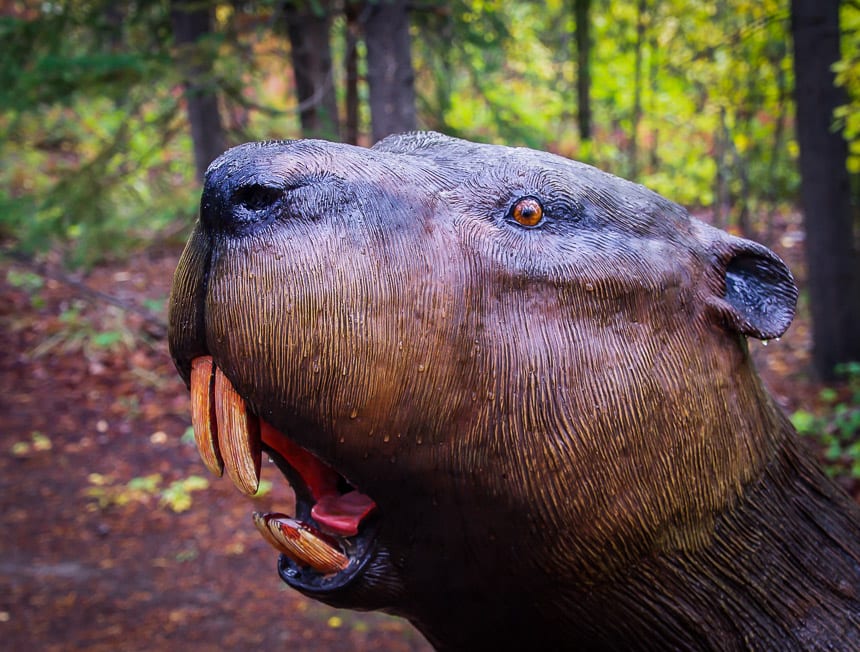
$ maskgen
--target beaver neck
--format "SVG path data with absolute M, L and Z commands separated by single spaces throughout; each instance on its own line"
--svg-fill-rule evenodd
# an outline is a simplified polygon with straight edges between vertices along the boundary
M 819 470 L 792 436 L 758 479 L 746 488 L 738 502 L 717 518 L 712 543 L 698 550 L 656 555 L 631 568 L 625 580 L 612 582 L 593 592 L 584 608 L 594 626 L 583 636 L 597 649 L 734 649 L 752 646 L 758 649 L 860 649 L 860 508 Z
M 860 508 L 819 470 L 792 436 L 784 438 L 782 448 L 733 505 L 717 517 L 711 542 L 694 550 L 655 552 L 605 581 L 586 588 L 561 585 L 531 596 L 526 591 L 460 602 L 449 599 L 444 610 L 413 620 L 439 650 L 536 648 L 541 649 L 628 650 L 705 649 L 839 649 L 860 646 Z

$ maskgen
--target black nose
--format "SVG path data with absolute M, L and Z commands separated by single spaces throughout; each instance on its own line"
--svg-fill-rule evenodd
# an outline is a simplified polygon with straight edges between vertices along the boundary
M 279 204 L 283 201 L 287 187 L 286 179 L 272 172 L 270 164 L 273 158 L 284 151 L 289 141 L 264 143 L 251 143 L 228 150 L 212 163 L 207 173 L 200 205 L 200 220 L 204 229 L 210 232 L 243 233 L 269 221 L 277 214 Z

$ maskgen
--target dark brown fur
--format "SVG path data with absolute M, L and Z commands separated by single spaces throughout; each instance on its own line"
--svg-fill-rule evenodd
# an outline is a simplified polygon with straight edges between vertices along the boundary
M 387 610 L 408 617 L 439 649 L 847 649 L 860 646 L 860 530 L 857 507 L 800 450 L 792 427 L 769 398 L 751 365 L 744 338 L 780 336 L 792 319 L 797 290 L 785 265 L 766 248 L 712 229 L 646 189 L 550 154 L 475 144 L 427 133 L 387 139 L 371 150 L 311 141 L 242 146 L 225 154 L 210 168 L 198 226 L 178 268 L 171 305 L 171 350 L 184 377 L 194 356 L 209 353 L 255 412 L 327 462 L 378 503 L 381 525 L 373 555 L 362 574 L 335 592 L 306 592 L 335 606 Z M 548 219 L 528 230 L 510 220 L 510 206 L 520 197 L 537 197 Z

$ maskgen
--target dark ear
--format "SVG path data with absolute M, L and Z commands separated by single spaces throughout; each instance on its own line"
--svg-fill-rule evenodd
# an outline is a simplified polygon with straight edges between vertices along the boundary
M 720 241 L 715 263 L 722 282 L 720 283 L 721 295 L 711 297 L 709 304 L 723 324 L 745 335 L 764 340 L 778 337 L 786 331 L 794 316 L 798 291 L 788 267 L 779 257 L 767 248 L 751 241 L 729 236 L 728 241 Z

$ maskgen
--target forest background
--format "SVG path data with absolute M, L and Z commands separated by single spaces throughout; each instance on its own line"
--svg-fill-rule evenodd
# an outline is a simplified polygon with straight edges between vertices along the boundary
M 320 137 L 367 145 L 392 132 L 420 128 L 480 140 L 547 149 L 639 182 L 690 208 L 707 210 L 714 224 L 766 242 L 774 238 L 774 214 L 799 204 L 802 178 L 806 217 L 817 227 L 806 232 L 816 371 L 831 380 L 837 364 L 860 360 L 860 267 L 857 242 L 858 173 L 860 169 L 860 10 L 856 1 L 766 0 L 679 0 L 508 2 L 495 1 L 313 0 L 215 3 L 207 0 L 172 0 L 119 3 L 94 0 L 63 2 L 2 2 L 0 84 L 0 233 L 22 251 L 60 250 L 69 265 L 88 265 L 188 232 L 205 166 L 229 145 L 260 139 Z
M 130 534 L 134 517 L 150 519 L 154 509 L 170 515 L 150 530 L 175 534 L 174 514 L 201 538 L 152 558 L 168 570 L 220 547 L 244 555 L 252 543 L 203 538 L 209 527 L 185 513 L 192 493 L 206 486 L 188 452 L 187 401 L 164 350 L 165 303 L 173 264 L 194 222 L 204 169 L 224 148 L 251 140 L 320 137 L 368 146 L 386 134 L 418 127 L 475 140 L 546 149 L 642 183 L 719 227 L 766 243 L 789 261 L 801 288 L 798 319 L 780 348 L 753 349 L 766 380 L 801 432 L 809 435 L 829 471 L 857 496 L 860 464 L 860 3 L 856 0 L 552 0 L 547 2 L 486 0 L 302 0 L 145 0 L 120 4 L 106 0 L 0 1 L 0 316 L 5 342 L 0 403 L 6 420 L 0 451 L 3 525 L 20 531 L 0 552 L 29 568 L 42 567 L 91 530 L 94 542 Z M 106 602 L 156 609 L 164 593 L 148 590 L 88 597 L 73 572 L 67 593 L 57 593 L 0 564 L 0 587 L 10 584 L 0 616 L 24 642 L 53 640 L 69 623 L 33 615 L 48 603 L 56 614 L 103 612 Z M 52 534 L 28 529 L 31 502 L 73 495 L 81 515 L 56 517 Z M 388 622 L 374 640 L 363 620 L 352 620 L 348 639 L 393 649 L 402 632 Z M 181 633 L 192 622 L 205 637 L 204 611 L 184 616 L 178 600 L 166 616 Z M 319 621 L 336 631 L 348 616 L 327 614 Z M 80 473 L 56 477 L 63 461 L 84 466 Z M 99 461 L 125 451 L 126 466 Z M 112 639 L 90 633 L 90 650 Z M 136 545 L 123 537 L 129 558 L 150 535 Z M 95 545 L 92 555 L 118 556 Z M 130 624 L 117 612 L 121 632 Z M 216 493 L 217 504 L 233 499 Z

